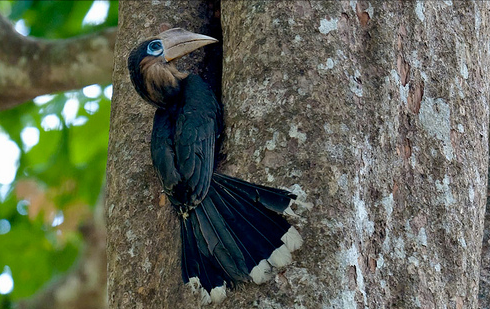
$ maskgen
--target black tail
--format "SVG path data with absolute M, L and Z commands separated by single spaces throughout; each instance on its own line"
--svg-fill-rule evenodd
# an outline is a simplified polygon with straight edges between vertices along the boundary
M 302 243 L 301 235 L 278 213 L 288 212 L 290 202 L 297 197 L 288 191 L 253 184 L 231 177 L 215 173 L 206 197 L 199 206 L 189 212 L 187 217 L 181 217 L 182 249 L 182 267 L 183 279 L 185 283 L 190 282 L 194 288 L 201 286 L 205 289 L 201 293 L 203 303 L 220 302 L 226 295 L 226 285 L 233 286 L 240 281 L 253 281 L 258 284 L 265 282 L 271 277 L 271 266 L 280 267 L 291 263 L 291 256 L 290 252 L 300 247 Z

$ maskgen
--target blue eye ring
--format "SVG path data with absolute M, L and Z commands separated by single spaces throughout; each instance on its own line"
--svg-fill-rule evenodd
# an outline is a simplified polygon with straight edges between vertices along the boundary
M 159 56 L 163 54 L 163 45 L 161 40 L 154 40 L 150 42 L 147 47 L 147 54 L 154 56 Z

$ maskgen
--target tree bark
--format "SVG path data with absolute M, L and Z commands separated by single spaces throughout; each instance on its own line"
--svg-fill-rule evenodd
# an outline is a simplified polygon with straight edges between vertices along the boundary
M 0 110 L 8 109 L 23 103 L 40 95 L 80 88 L 94 83 L 107 84 L 111 83 L 111 77 L 116 29 L 111 28 L 89 35 L 61 40 L 45 40 L 22 36 L 16 32 L 9 21 L 0 15 Z
M 224 55 L 223 90 L 227 129 L 225 173 L 258 183 L 288 188 L 299 195 L 295 209 L 299 217 L 292 221 L 306 240 L 303 248 L 293 254 L 294 263 L 277 274 L 274 280 L 261 286 L 246 284 L 231 292 L 220 308 L 477 308 L 477 301 L 487 177 L 489 88 L 483 73 L 490 69 L 485 39 L 490 33 L 487 23 L 489 4 L 485 2 L 435 1 L 324 2 L 316 1 L 222 1 L 222 15 Z M 109 149 L 107 214 L 108 222 L 109 303 L 111 308 L 188 308 L 199 302 L 192 300 L 180 277 L 180 238 L 175 215 L 167 204 L 159 203 L 159 185 L 152 169 L 149 156 L 149 138 L 153 109 L 138 100 L 127 78 L 126 60 L 129 50 L 141 39 L 155 32 L 161 22 L 171 22 L 199 32 L 205 19 L 196 2 L 122 2 L 114 77 L 114 96 Z
M 479 308 L 484 309 L 490 308 L 490 249 L 490 201 L 488 197 L 490 194 L 489 186 L 487 185 L 487 200 L 485 218 L 485 222 L 483 239 L 482 250 L 481 266 L 480 275 L 479 300 Z
M 131 49 L 144 39 L 157 34 L 169 24 L 173 27 L 181 27 L 194 32 L 210 35 L 219 38 L 215 33 L 221 33 L 219 22 L 213 24 L 215 9 L 213 2 L 199 1 L 120 1 L 119 6 L 119 30 L 117 38 L 113 80 L 114 91 L 112 103 L 107 172 L 107 192 L 106 209 L 108 240 L 107 248 L 108 270 L 108 299 L 110 308 L 177 308 L 193 298 L 189 290 L 184 288 L 181 277 L 180 262 L 180 228 L 176 214 L 166 201 L 159 182 L 153 169 L 150 156 L 150 142 L 153 117 L 155 109 L 138 97 L 130 82 L 127 69 L 127 58 Z M 213 50 L 215 57 L 204 57 L 203 50 L 197 51 L 179 61 L 179 65 L 182 69 L 204 75 L 209 83 L 215 86 L 214 90 L 219 91 L 221 66 L 220 43 L 205 50 Z
M 251 1 L 237 3 L 225 1 L 222 8 L 225 53 L 223 97 L 227 109 L 229 168 L 234 174 L 251 175 L 265 183 L 269 178 L 295 190 L 307 202 L 297 210 L 301 217 L 298 226 L 305 239 L 305 247 L 296 255 L 297 264 L 275 279 L 276 283 L 256 290 L 258 307 L 290 308 L 294 306 L 346 308 L 364 307 L 375 308 L 476 308 L 487 173 L 488 86 L 483 73 L 488 70 L 488 51 L 482 39 L 488 35 L 487 17 L 488 3 L 446 2 L 439 1 L 321 2 L 314 1 L 280 2 Z

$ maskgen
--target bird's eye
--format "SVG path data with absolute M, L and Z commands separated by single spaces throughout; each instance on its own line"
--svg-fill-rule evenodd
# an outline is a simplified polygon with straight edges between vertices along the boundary
M 162 54 L 163 52 L 163 46 L 161 40 L 155 40 L 153 41 L 152 41 L 148 44 L 147 51 L 148 54 L 154 56 L 158 56 Z

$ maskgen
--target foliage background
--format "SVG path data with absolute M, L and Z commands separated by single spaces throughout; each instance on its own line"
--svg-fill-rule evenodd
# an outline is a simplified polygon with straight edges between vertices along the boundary
M 83 90 L 77 90 L 45 96 L 41 99 L 28 102 L 10 110 L 0 112 L 0 135 L 13 141 L 20 151 L 16 175 L 13 183 L 0 185 L 0 226 L 0 272 L 11 274 L 14 282 L 12 293 L 0 296 L 0 308 L 9 308 L 11 303 L 31 295 L 50 280 L 65 273 L 75 262 L 84 242 L 80 232 L 80 226 L 90 219 L 103 190 L 108 140 L 111 86 L 101 85 L 95 95 Z M 14 23 L 21 22 L 29 29 L 29 36 L 50 39 L 62 39 L 93 32 L 108 27 L 117 25 L 117 1 L 107 1 L 109 8 L 105 21 L 97 25 L 81 23 L 95 1 L 0 1 L 0 13 Z M 32 132 L 39 131 L 39 142 L 30 148 L 22 139 L 27 127 Z M 60 121 L 54 125 L 47 125 L 47 119 L 56 120 Z

